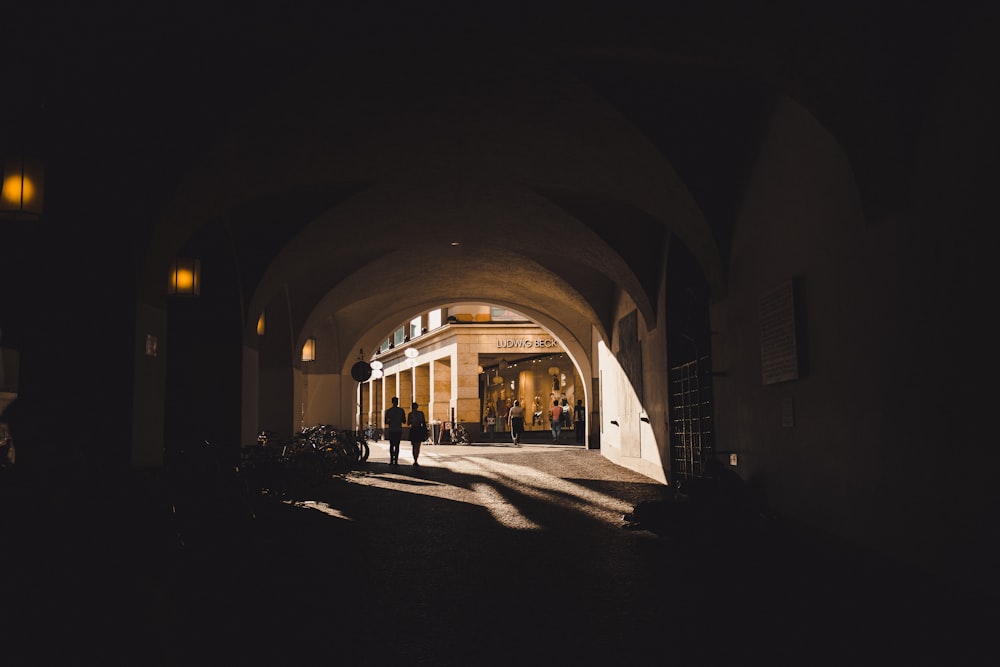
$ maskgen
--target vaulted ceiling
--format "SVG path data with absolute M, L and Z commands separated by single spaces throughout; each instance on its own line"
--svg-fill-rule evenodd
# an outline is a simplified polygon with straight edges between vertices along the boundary
M 291 280 L 302 318 L 346 278 L 395 276 L 391 260 L 406 262 L 406 254 L 378 232 L 412 202 L 427 212 L 450 210 L 455 217 L 437 239 L 424 234 L 414 250 L 432 259 L 464 229 L 470 285 L 478 296 L 513 300 L 478 257 L 489 256 L 511 269 L 518 255 L 581 297 L 570 309 L 608 325 L 613 285 L 627 284 L 640 304 L 655 286 L 657 241 L 649 242 L 665 217 L 692 217 L 670 223 L 722 286 L 734 216 L 775 95 L 790 95 L 829 128 L 852 161 L 868 215 L 889 215 L 905 197 L 912 139 L 967 17 L 954 8 L 948 14 L 888 3 L 839 4 L 825 8 L 790 2 L 760 4 L 725 1 L 690 3 L 626 2 L 612 3 L 329 3 L 304 11 L 282 4 L 258 4 L 233 13 L 202 3 L 195 12 L 173 4 L 137 9 L 91 8 L 69 3 L 27 3 L 8 14 L 1 74 L 18 101 L 2 105 L 0 146 L 33 149 L 47 156 L 49 221 L 59 232 L 51 255 L 73 267 L 78 248 L 107 244 L 131 249 L 137 273 L 154 270 L 148 253 L 173 253 L 178 247 L 218 247 L 220 237 L 238 258 L 245 315 Z M 545 224 L 564 219 L 551 235 L 575 233 L 613 250 L 625 265 L 612 267 L 599 255 L 580 262 L 579 248 L 511 233 L 509 220 L 534 215 Z M 620 150 L 623 139 L 634 144 L 606 174 L 614 189 L 544 163 L 547 150 L 558 146 L 562 166 L 593 161 L 599 149 Z M 350 245 L 311 244 L 330 219 L 339 219 L 338 234 L 357 235 Z M 450 275 L 424 270 L 426 294 L 456 294 Z M 670 207 L 634 194 L 656 185 L 665 191 Z M 503 131 L 518 124 L 535 123 L 532 133 Z M 657 169 L 622 169 L 632 159 Z M 379 299 L 379 286 L 369 281 L 367 299 Z M 321 160 L 334 148 L 340 155 L 332 166 Z M 493 173 L 484 172 L 484 152 L 493 159 Z M 551 148 L 537 137 L 560 137 Z M 577 132 L 579 152 L 567 154 Z M 522 189 L 500 193 L 515 180 Z M 414 221 L 401 217 L 398 231 Z

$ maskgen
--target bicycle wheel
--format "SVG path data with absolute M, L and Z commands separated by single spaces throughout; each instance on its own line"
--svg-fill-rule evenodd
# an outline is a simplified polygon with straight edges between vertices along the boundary
M 353 465 L 361 461 L 363 456 L 363 450 L 359 441 L 352 435 L 345 444 L 345 447 L 349 453 L 349 463 Z
M 341 467 L 348 467 L 355 464 L 360 461 L 363 454 L 363 450 L 360 446 L 360 439 L 354 431 L 338 431 L 334 445 L 338 452 L 341 463 Z

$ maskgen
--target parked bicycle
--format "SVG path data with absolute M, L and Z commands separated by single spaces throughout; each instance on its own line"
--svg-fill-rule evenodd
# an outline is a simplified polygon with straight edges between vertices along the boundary
M 370 454 L 370 445 L 363 433 L 323 424 L 304 428 L 287 439 L 277 438 L 273 432 L 261 431 L 258 435 L 258 446 L 244 448 L 243 463 L 249 477 L 260 493 L 284 497 L 315 486 L 329 479 L 335 474 L 367 460 Z
M 455 422 L 451 435 L 452 443 L 455 444 L 470 444 L 471 440 L 468 431 L 461 423 Z

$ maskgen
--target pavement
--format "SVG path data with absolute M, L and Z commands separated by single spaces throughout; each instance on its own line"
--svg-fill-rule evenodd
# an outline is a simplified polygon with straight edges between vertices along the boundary
M 655 664 L 670 665 L 989 665 L 994 601 L 946 593 L 917 572 L 771 517 L 737 531 L 671 532 L 669 522 L 653 531 L 622 520 L 639 504 L 670 501 L 670 489 L 582 447 L 533 444 L 424 445 L 417 467 L 404 441 L 399 466 L 389 466 L 386 442 L 374 443 L 370 460 L 290 499 L 255 498 L 252 515 L 245 521 L 205 510 L 179 534 L 156 477 L 138 478 L 121 487 L 80 479 L 39 486 L 8 476 L 3 479 L 4 529 L 0 662 L 4 665 L 307 665 L 326 664 L 479 666 Z

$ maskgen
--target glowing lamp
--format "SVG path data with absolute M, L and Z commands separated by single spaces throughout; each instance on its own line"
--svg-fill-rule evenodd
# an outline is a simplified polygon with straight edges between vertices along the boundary
M 404 353 L 407 358 L 411 359 L 416 358 L 419 354 L 418 350 L 412 347 L 406 349 Z
M 302 349 L 301 358 L 302 361 L 315 361 L 316 343 L 316 338 L 308 338 L 303 345 Z
M 24 218 L 33 219 L 41 218 L 43 212 L 44 172 L 41 162 L 19 157 L 5 160 L 0 178 L 0 217 L 16 219 Z
M 189 258 L 178 258 L 171 262 L 168 277 L 167 293 L 171 295 L 181 295 L 196 296 L 200 295 L 200 260 Z

